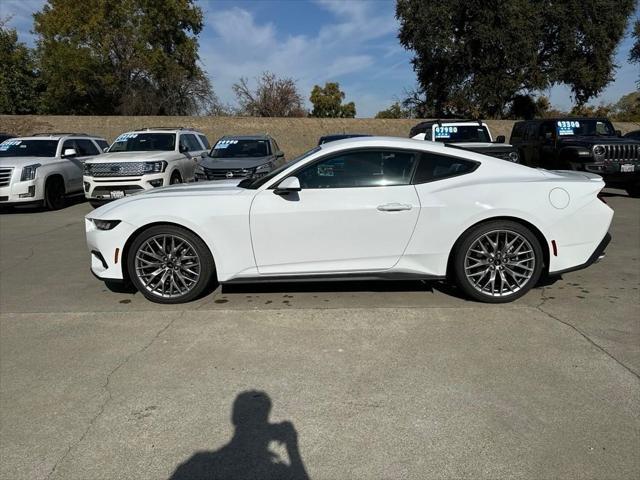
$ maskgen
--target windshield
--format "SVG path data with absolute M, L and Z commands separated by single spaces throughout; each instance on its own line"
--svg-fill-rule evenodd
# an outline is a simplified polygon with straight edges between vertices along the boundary
M 434 141 L 446 143 L 453 142 L 457 143 L 472 142 L 492 142 L 487 128 L 485 126 L 475 125 L 468 126 L 458 125 L 443 126 L 435 125 L 433 128 L 433 135 Z
M 208 155 L 214 158 L 240 158 L 261 157 L 270 155 L 268 141 L 264 140 L 251 139 L 247 140 L 235 139 L 223 139 L 218 141 Z
M 32 156 L 37 157 L 55 157 L 57 148 L 58 140 L 31 140 L 9 139 L 0 144 L 0 157 L 28 157 Z
M 321 147 L 316 147 L 295 158 L 288 162 L 273 170 L 268 174 L 264 176 L 257 179 L 246 179 L 241 181 L 238 186 L 242 188 L 252 189 L 256 189 L 263 185 L 270 180 L 279 174 L 293 165 L 315 153 L 321 150 Z
M 559 136 L 615 136 L 616 134 L 612 125 L 609 121 L 605 121 L 594 119 L 582 119 L 580 120 L 561 120 L 556 122 L 556 131 Z
M 175 148 L 175 141 L 176 135 L 171 133 L 147 133 L 131 132 L 129 133 L 121 134 L 114 142 L 108 150 L 109 153 L 115 152 L 132 151 L 173 151 Z

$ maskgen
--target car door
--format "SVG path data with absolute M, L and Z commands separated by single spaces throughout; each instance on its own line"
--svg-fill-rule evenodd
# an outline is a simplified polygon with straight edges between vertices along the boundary
M 61 159 L 62 157 L 61 167 L 64 171 L 64 176 L 67 182 L 66 188 L 67 192 L 73 192 L 82 190 L 82 182 L 84 163 L 87 159 L 92 157 L 98 154 L 98 150 L 89 139 L 66 139 L 63 143 L 61 151 Z M 74 149 L 77 155 L 71 156 L 64 156 L 64 152 L 68 149 Z
M 185 147 L 185 151 L 182 152 L 186 159 L 182 164 L 182 177 L 184 181 L 189 181 L 193 179 L 195 174 L 195 168 L 198 162 L 201 158 L 201 154 L 205 151 L 200 143 L 194 134 L 180 134 L 180 144 Z
M 270 188 L 258 193 L 254 199 L 250 213 L 250 223 L 254 253 L 258 270 L 261 275 L 330 273 L 343 273 L 389 269 L 397 263 L 410 239 L 419 214 L 419 200 L 414 187 L 410 184 L 417 157 L 416 152 L 384 149 L 357 149 L 325 157 L 292 173 L 300 181 L 301 191 L 283 195 L 276 194 L 277 189 Z

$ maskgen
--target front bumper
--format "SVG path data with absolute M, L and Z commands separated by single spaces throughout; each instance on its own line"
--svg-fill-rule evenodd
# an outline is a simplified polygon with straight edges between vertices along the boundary
M 590 163 L 582 164 L 576 169 L 600 175 L 608 186 L 616 186 L 623 187 L 630 185 L 640 184 L 640 163 L 629 161 L 628 163 L 622 162 Z M 622 171 L 623 168 L 630 168 L 630 166 L 634 167 L 632 171 Z
M 136 228 L 132 225 L 125 222 L 120 222 L 116 227 L 111 230 L 98 230 L 92 222 L 85 218 L 86 239 L 91 261 L 91 271 L 96 277 L 106 280 L 125 280 L 124 272 L 126 269 L 126 261 L 124 248 L 127 240 L 135 232 Z
M 10 183 L 8 186 L 0 187 L 0 206 L 19 205 L 29 204 L 43 201 L 43 189 L 39 187 L 37 180 L 23 181 L 23 182 L 18 181 Z
M 85 197 L 91 201 L 106 202 L 117 199 L 111 192 L 121 192 L 126 196 L 132 195 L 158 187 L 164 186 L 169 184 L 169 180 L 166 173 L 159 173 L 133 177 L 101 177 L 83 176 L 83 185 Z

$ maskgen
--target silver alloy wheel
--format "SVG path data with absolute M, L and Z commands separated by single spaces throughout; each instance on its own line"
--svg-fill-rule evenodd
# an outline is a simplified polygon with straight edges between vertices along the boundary
M 172 234 L 160 234 L 149 238 L 139 247 L 135 257 L 135 273 L 142 284 L 148 291 L 157 296 L 167 298 L 173 298 L 185 295 L 193 289 L 200 279 L 201 267 L 200 259 L 193 245 L 185 238 Z
M 467 279 L 474 288 L 483 294 L 498 297 L 514 294 L 525 286 L 534 274 L 536 262 L 535 253 L 531 243 L 522 235 L 511 230 L 494 230 L 483 234 L 474 241 L 466 252 L 464 263 L 464 271 Z

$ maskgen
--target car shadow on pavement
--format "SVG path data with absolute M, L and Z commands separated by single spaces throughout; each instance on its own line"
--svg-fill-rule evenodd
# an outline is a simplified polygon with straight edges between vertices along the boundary
M 260 391 L 246 391 L 237 395 L 233 405 L 231 420 L 235 428 L 234 435 L 228 443 L 217 450 L 198 452 L 177 467 L 171 476 L 170 480 L 189 480 L 220 479 L 230 480 L 249 479 L 276 479 L 305 480 L 309 478 L 299 451 L 297 433 L 292 422 L 270 423 L 268 419 L 272 404 L 268 394 Z M 274 444 L 285 448 L 287 459 L 270 448 Z
M 16 206 L 6 206 L 0 205 L 0 215 L 21 214 L 31 214 L 47 212 L 47 208 L 40 204 L 30 204 L 32 205 Z M 77 195 L 66 198 L 64 206 L 59 210 L 62 210 L 86 202 L 84 195 Z
M 442 282 L 408 280 L 396 281 L 377 280 L 357 281 L 313 281 L 291 282 L 263 282 L 235 284 L 223 284 L 221 290 L 222 294 L 241 293 L 298 293 L 329 292 L 405 292 L 418 291 L 432 292 L 441 288 L 434 285 Z

